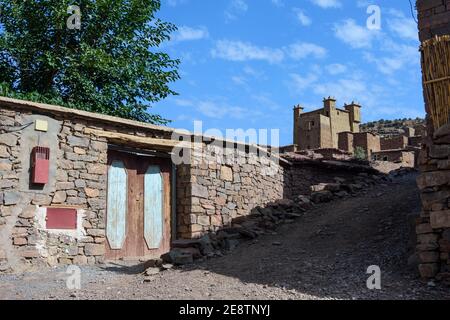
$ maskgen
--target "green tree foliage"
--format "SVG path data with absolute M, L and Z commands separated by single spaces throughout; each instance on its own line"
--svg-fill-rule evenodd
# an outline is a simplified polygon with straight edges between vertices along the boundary
M 169 84 L 179 79 L 178 69 L 179 61 L 171 58 L 166 54 L 156 50 L 163 42 L 170 39 L 170 34 L 177 29 L 173 24 L 161 21 L 154 15 L 160 8 L 160 0 L 0 0 L 0 95 L 48 103 L 55 103 L 70 107 L 152 123 L 168 123 L 164 118 L 146 112 L 151 104 L 176 93 L 169 88 Z M 67 22 L 71 14 L 67 12 L 69 5 L 79 5 L 81 13 L 81 26 L 80 30 L 67 28 Z
M 361 147 L 360 148 L 359 146 L 355 148 L 354 153 L 354 158 L 358 160 L 367 160 L 367 158 L 365 150 Z

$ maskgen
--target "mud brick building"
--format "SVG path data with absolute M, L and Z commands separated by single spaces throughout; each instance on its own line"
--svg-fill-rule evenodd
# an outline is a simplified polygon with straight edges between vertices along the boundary
M 294 107 L 294 144 L 298 146 L 299 150 L 305 150 L 327 148 L 338 148 L 338 137 L 340 132 L 351 132 L 355 133 L 360 132 L 361 113 L 360 112 L 361 106 L 355 103 L 345 105 L 343 110 L 336 107 L 336 99 L 329 97 L 323 100 L 324 106 L 320 109 L 304 113 L 301 106 Z
M 407 136 L 403 135 L 397 135 L 399 136 L 388 137 L 384 137 L 380 139 L 380 150 L 386 150 L 405 149 L 409 144 L 409 139 Z
M 171 242 L 176 239 L 196 238 L 229 225 L 233 219 L 250 214 L 253 208 L 283 198 L 287 191 L 287 161 L 269 155 L 261 156 L 252 151 L 265 151 L 253 146 L 209 140 L 169 128 L 66 108 L 0 97 L 0 271 L 6 271 L 38 264 L 50 265 L 63 264 L 95 264 L 108 260 L 154 258 L 170 250 Z M 190 161 L 179 161 L 173 157 L 176 151 Z M 220 145 L 225 147 L 228 157 L 222 158 Z M 179 147 L 179 138 L 184 138 L 186 143 Z
M 329 153 L 334 149 L 336 154 L 340 151 L 349 154 L 354 155 L 357 148 L 363 149 L 367 160 L 382 161 L 401 163 L 406 167 L 417 167 L 418 152 L 425 134 L 422 125 L 415 128 L 410 127 L 404 128 L 404 134 L 399 134 L 391 136 L 381 136 L 372 132 L 360 132 L 361 114 L 361 105 L 354 103 L 344 106 L 345 110 L 336 108 L 336 100 L 330 97 L 324 99 L 324 107 L 320 109 L 305 113 L 300 105 L 294 108 L 294 145 L 286 146 L 280 148 L 281 153 L 294 152 L 299 152 L 307 150 L 313 150 L 317 153 L 321 153 L 324 150 Z
M 368 132 L 353 133 L 351 132 L 343 132 L 339 134 L 339 143 L 338 145 L 339 149 L 353 154 L 356 148 L 362 148 L 365 152 L 368 159 L 371 159 L 373 153 L 381 150 L 380 145 L 380 137 L 372 133 Z
M 387 161 L 397 163 L 401 163 L 406 167 L 415 167 L 415 156 L 414 152 L 403 150 L 383 150 L 385 151 L 380 151 L 372 153 L 372 158 L 376 161 Z
M 419 160 L 421 174 L 418 180 L 418 185 L 421 191 L 423 209 L 417 221 L 416 231 L 417 235 L 417 252 L 420 263 L 419 270 L 422 277 L 427 278 L 435 278 L 450 282 L 450 170 L 449 162 L 450 156 L 450 128 L 448 124 L 434 130 L 432 119 L 427 117 L 427 135 L 422 148 Z M 450 34 L 450 0 L 418 0 L 416 4 L 419 18 L 419 32 L 420 40 L 424 41 L 437 36 Z M 429 102 L 425 100 L 427 113 L 430 114 Z

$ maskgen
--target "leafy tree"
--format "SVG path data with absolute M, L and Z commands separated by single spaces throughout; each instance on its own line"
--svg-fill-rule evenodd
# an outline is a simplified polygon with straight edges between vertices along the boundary
M 152 123 L 168 123 L 164 118 L 146 112 L 151 104 L 176 93 L 169 88 L 169 84 L 179 79 L 178 69 L 179 61 L 172 59 L 166 54 L 156 50 L 163 42 L 170 39 L 170 34 L 177 29 L 173 24 L 162 21 L 154 16 L 160 8 L 160 0 L 0 0 L 0 95 L 13 97 L 48 103 L 55 103 L 70 107 Z M 73 13 L 68 13 L 68 7 L 75 4 L 79 6 L 81 14 L 81 29 L 69 29 L 67 23 Z
M 361 147 L 359 146 L 355 148 L 354 153 L 354 158 L 358 160 L 366 160 L 367 158 L 365 150 Z

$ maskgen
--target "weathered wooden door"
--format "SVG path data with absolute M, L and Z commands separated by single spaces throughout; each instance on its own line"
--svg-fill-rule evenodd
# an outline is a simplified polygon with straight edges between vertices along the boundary
M 106 233 L 106 250 L 105 259 L 110 260 L 117 260 L 122 259 L 133 260 L 156 257 L 170 250 L 170 237 L 171 197 L 170 193 L 171 169 L 170 159 L 160 158 L 115 151 L 108 151 L 108 158 Z

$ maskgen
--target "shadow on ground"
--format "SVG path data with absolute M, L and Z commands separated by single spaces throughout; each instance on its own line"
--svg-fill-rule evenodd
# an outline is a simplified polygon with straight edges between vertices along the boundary
M 403 299 L 412 297 L 423 298 L 450 298 L 450 294 L 441 297 L 434 288 L 420 281 L 413 262 L 409 267 L 408 262 L 414 241 L 411 237 L 410 222 L 420 210 L 420 200 L 415 181 L 416 174 L 409 174 L 392 183 L 376 185 L 361 195 L 321 205 L 307 212 L 293 223 L 281 226 L 272 234 L 262 236 L 254 240 L 246 241 L 224 257 L 210 259 L 204 262 L 184 267 L 184 271 L 188 272 L 198 268 L 238 279 L 245 283 L 255 283 L 267 286 L 293 290 L 322 298 L 356 299 L 367 298 L 386 298 Z M 374 265 L 379 266 L 381 270 L 382 290 L 368 290 L 366 283 L 370 275 L 366 273 L 368 267 Z

